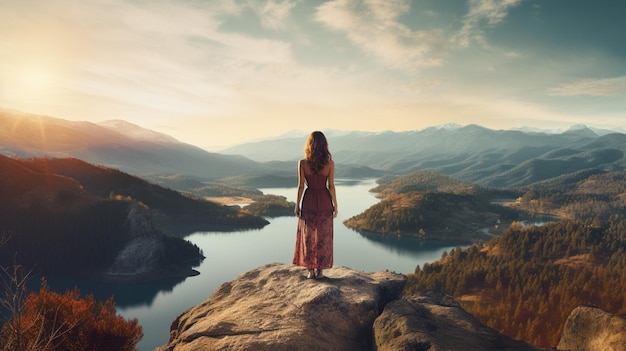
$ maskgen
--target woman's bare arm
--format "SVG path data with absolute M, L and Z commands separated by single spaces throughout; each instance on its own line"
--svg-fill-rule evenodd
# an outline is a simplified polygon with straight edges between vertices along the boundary
M 328 178 L 328 186 L 327 184 L 330 194 L 334 209 L 333 213 L 333 217 L 336 217 L 338 213 L 338 205 L 336 195 L 334 180 L 334 161 L 330 159 L 330 168 Z
M 300 217 L 301 211 L 300 206 L 304 189 L 305 181 L 304 167 L 303 162 L 305 160 L 300 160 L 298 163 L 298 182 L 297 195 L 296 202 L 294 210 L 294 214 L 298 217 Z

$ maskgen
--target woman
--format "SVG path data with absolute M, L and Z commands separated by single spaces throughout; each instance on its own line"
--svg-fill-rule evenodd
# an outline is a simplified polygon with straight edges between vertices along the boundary
M 293 263 L 308 268 L 308 278 L 319 278 L 323 277 L 322 269 L 332 268 L 333 260 L 333 219 L 337 216 L 338 210 L 334 182 L 334 163 L 329 152 L 327 140 L 321 131 L 313 131 L 307 140 L 304 151 L 305 158 L 298 162 L 298 187 L 295 214 L 298 218 L 296 244 Z

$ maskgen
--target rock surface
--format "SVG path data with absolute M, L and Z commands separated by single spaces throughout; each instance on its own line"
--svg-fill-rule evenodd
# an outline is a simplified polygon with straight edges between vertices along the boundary
M 371 327 L 387 302 L 397 299 L 406 283 L 406 276 L 388 272 L 365 273 L 338 266 L 324 272 L 328 277 L 317 279 L 306 279 L 303 267 L 282 264 L 270 264 L 250 271 L 223 285 L 207 300 L 179 316 L 172 324 L 169 344 L 156 349 L 160 351 L 238 350 L 271 351 L 292 350 L 304 351 L 335 350 L 371 350 L 372 340 Z
M 374 333 L 376 346 L 378 351 L 426 351 L 449 350 L 478 351 L 492 350 L 505 351 L 532 351 L 543 350 L 528 344 L 514 340 L 498 333 L 494 330 L 485 326 L 461 308 L 459 304 L 451 297 L 433 293 L 429 293 L 421 296 L 411 296 L 389 303 L 374 324 Z
M 539 349 L 503 336 L 484 326 L 463 310 L 452 298 L 435 294 L 402 298 L 401 294 L 406 281 L 406 276 L 386 271 L 367 273 L 338 266 L 324 271 L 325 279 L 306 279 L 304 267 L 274 263 L 254 269 L 219 287 L 209 299 L 185 312 L 175 319 L 171 326 L 169 343 L 154 351 L 198 351 L 225 350 L 284 351 L 288 350 L 309 351 L 326 351 L 377 350 L 381 351 L 498 350 L 534 351 Z
M 604 311 L 598 308 L 585 306 L 575 308 L 566 321 L 557 350 L 568 351 L 621 351 L 626 350 L 626 320 L 623 318 Z
M 173 264 L 169 258 L 178 254 L 173 251 L 166 235 L 158 229 L 153 218 L 153 212 L 143 204 L 131 203 L 128 212 L 126 224 L 128 225 L 131 239 L 119 251 L 112 263 L 100 276 L 101 281 L 114 282 L 134 282 L 147 281 L 169 277 L 180 277 L 197 275 L 199 273 L 191 268 L 193 259 L 189 257 L 183 257 Z M 199 253 L 194 259 L 199 261 L 203 258 Z M 168 260 L 163 258 L 168 256 Z M 163 263 L 167 260 L 168 264 Z

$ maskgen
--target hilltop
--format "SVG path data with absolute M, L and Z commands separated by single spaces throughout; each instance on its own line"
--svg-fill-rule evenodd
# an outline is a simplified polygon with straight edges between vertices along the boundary
M 427 171 L 421 171 L 391 179 L 387 178 L 380 179 L 378 186 L 371 190 L 382 200 L 363 212 L 344 221 L 345 225 L 363 232 L 383 235 L 406 236 L 418 238 L 461 243 L 468 243 L 480 239 L 486 240 L 494 235 L 484 228 L 493 228 L 500 223 L 511 222 L 518 219 L 521 212 L 491 203 L 496 199 L 505 197 L 515 198 L 517 193 L 513 191 L 493 190 L 456 180 L 450 177 Z

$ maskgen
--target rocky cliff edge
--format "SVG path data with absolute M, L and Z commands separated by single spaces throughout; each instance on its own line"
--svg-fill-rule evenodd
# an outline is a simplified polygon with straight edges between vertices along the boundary
M 386 271 L 367 273 L 343 267 L 337 267 L 324 271 L 326 278 L 306 280 L 304 268 L 276 263 L 254 269 L 219 287 L 209 299 L 185 312 L 175 319 L 171 326 L 169 343 L 155 351 L 199 351 L 222 350 L 287 351 L 378 350 L 382 351 L 411 350 L 431 351 L 440 350 L 540 350 L 532 346 L 507 338 L 484 326 L 462 309 L 452 298 L 436 294 L 402 298 L 401 293 L 406 281 L 406 276 Z

